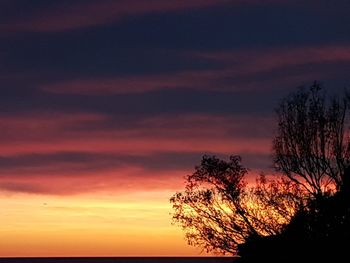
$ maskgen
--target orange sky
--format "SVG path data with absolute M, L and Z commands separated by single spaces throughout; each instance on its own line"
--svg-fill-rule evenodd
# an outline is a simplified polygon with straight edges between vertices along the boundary
M 180 229 L 170 224 L 170 205 L 164 200 L 170 195 L 172 191 L 155 191 L 143 192 L 128 194 L 108 194 L 100 193 L 63 197 L 21 194 L 17 195 L 2 195 L 0 201 L 2 205 L 0 235 L 0 256 L 144 256 L 199 255 L 199 250 L 187 245 Z

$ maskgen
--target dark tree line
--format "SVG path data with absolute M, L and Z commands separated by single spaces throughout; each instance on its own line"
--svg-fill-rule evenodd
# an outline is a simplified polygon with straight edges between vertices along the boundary
M 302 89 L 288 96 L 282 101 L 277 110 L 278 123 L 277 134 L 273 141 L 273 162 L 280 175 L 275 177 L 261 175 L 254 186 L 250 186 L 244 181 L 248 171 L 242 164 L 240 156 L 231 156 L 228 162 L 213 156 L 204 156 L 200 165 L 196 167 L 194 173 L 186 177 L 186 186 L 184 192 L 177 192 L 170 200 L 174 209 L 173 220 L 184 228 L 189 244 L 201 247 L 207 251 L 222 254 L 240 255 L 242 262 L 253 262 L 264 260 L 271 262 L 282 260 L 299 260 L 306 258 L 314 261 L 331 260 L 345 256 L 347 244 L 350 240 L 350 197 L 349 190 L 350 167 L 349 114 L 348 110 L 349 98 L 346 93 L 339 97 L 328 98 L 317 82 L 308 89 Z

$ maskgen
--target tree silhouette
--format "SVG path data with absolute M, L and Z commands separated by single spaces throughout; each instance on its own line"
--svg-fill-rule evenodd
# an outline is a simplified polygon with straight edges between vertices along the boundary
M 170 200 L 175 211 L 173 219 L 181 224 L 187 232 L 186 234 L 189 244 L 200 246 L 209 251 L 221 253 L 234 253 L 238 244 L 243 242 L 248 236 L 257 234 L 257 230 L 251 225 L 243 205 L 243 201 L 246 195 L 245 190 L 245 184 L 243 178 L 247 171 L 240 163 L 240 157 L 232 156 L 228 163 L 215 157 L 204 156 L 200 165 L 196 167 L 194 173 L 186 177 L 186 191 L 176 193 Z
M 347 251 L 345 246 L 350 240 L 350 150 L 348 112 L 349 97 L 345 94 L 339 98 L 334 97 L 329 99 L 316 81 L 308 90 L 301 89 L 285 98 L 277 108 L 278 124 L 277 134 L 273 141 L 273 160 L 280 177 L 271 179 L 261 174 L 254 186 L 248 186 L 244 179 L 248 170 L 243 167 L 239 156 L 231 156 L 228 162 L 221 160 L 214 156 L 204 156 L 200 165 L 196 167 L 194 173 L 186 177 L 185 191 L 176 193 L 170 200 L 174 208 L 173 221 L 181 225 L 185 231 L 189 244 L 202 247 L 208 251 L 219 253 L 240 254 L 243 262 L 255 262 L 265 260 L 272 262 L 289 259 L 298 260 L 302 256 L 310 260 L 330 260 L 344 256 Z
M 174 222 L 180 224 L 186 232 L 186 236 L 189 244 L 201 247 L 208 251 L 221 254 L 236 254 L 238 246 L 248 240 L 280 233 L 302 203 L 302 194 L 297 185 L 283 179 L 267 180 L 265 176 L 258 178 L 256 187 L 248 187 L 244 180 L 247 170 L 243 167 L 239 156 L 231 156 L 228 162 L 221 160 L 214 156 L 204 156 L 200 165 L 196 167 L 194 173 L 186 177 L 186 186 L 184 192 L 177 192 L 170 200 L 173 205 L 174 212 L 173 217 Z
M 315 82 L 309 90 L 300 90 L 284 99 L 277 110 L 278 118 L 278 134 L 273 142 L 274 146 L 274 161 L 276 169 L 293 181 L 301 185 L 306 191 L 315 196 L 319 196 L 324 195 L 335 189 L 338 190 L 342 187 L 344 181 L 345 169 L 349 166 L 350 156 L 348 121 L 348 99 L 345 95 L 340 99 L 335 98 L 328 100 L 321 88 L 319 84 Z

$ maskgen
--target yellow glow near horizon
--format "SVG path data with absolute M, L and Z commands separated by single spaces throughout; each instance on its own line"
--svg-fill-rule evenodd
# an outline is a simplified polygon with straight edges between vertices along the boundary
M 156 192 L 139 192 L 128 195 L 115 195 L 104 193 L 65 197 L 60 196 L 28 195 L 11 195 L 1 194 L 0 199 L 1 204 L 0 249 L 0 256 L 146 256 L 200 256 L 200 250 L 188 246 L 181 229 L 171 224 L 171 206 L 168 200 L 173 192 L 167 191 L 160 191 Z

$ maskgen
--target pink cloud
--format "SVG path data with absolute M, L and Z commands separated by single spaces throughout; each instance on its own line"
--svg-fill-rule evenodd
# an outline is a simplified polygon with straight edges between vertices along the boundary
M 11 193 L 19 193 L 53 195 L 73 195 L 100 192 L 109 193 L 127 194 L 131 192 L 148 191 L 170 191 L 174 192 L 183 189 L 185 176 L 193 172 L 195 168 L 187 169 L 181 169 L 166 171 L 157 171 L 145 169 L 141 167 L 130 166 L 117 169 L 108 169 L 97 172 L 88 172 L 80 173 L 74 172 L 68 169 L 64 172 L 57 174 L 51 174 L 43 171 L 41 172 L 34 169 L 28 169 L 23 175 L 23 170 L 17 168 L 10 173 L 0 176 L 0 192 Z M 260 173 L 260 171 L 254 170 L 250 170 L 246 179 L 249 184 L 255 184 L 255 179 Z M 199 163 L 198 159 L 198 163 L 194 163 L 193 166 Z
M 50 142 L 36 142 L 2 143 L 1 147 L 3 155 L 29 154 L 34 153 L 67 152 L 73 152 L 78 150 L 82 152 L 111 153 L 140 154 L 166 152 L 217 152 L 226 154 L 235 153 L 250 153 L 265 154 L 269 152 L 271 140 L 267 139 L 258 139 L 252 138 L 227 141 L 227 138 L 209 138 L 205 140 L 205 138 L 181 138 L 177 139 L 141 137 L 135 138 L 116 138 L 94 139 L 86 135 L 81 138 L 60 140 L 54 139 Z M 106 135 L 102 133 L 100 135 Z
M 37 174 L 35 170 L 29 171 L 22 177 L 17 176 L 21 171 L 14 171 L 14 174 L 10 174 L 0 177 L 0 192 L 19 192 L 33 194 L 68 195 L 72 195 L 96 192 L 116 193 L 120 194 L 141 191 L 145 191 L 170 190 L 175 191 L 182 188 L 184 176 L 191 171 L 180 170 L 164 172 L 148 171 L 139 167 L 126 167 L 121 169 L 105 170 L 98 173 L 88 173 L 78 174 L 67 171 L 65 173 L 54 176 L 46 173 Z M 140 179 L 143 182 L 140 184 Z
M 185 176 L 193 172 L 195 168 L 187 169 L 181 169 L 166 171 L 160 171 L 148 170 L 141 167 L 130 166 L 117 169 L 108 169 L 97 172 L 86 173 L 79 173 L 67 170 L 58 174 L 52 174 L 45 172 L 41 172 L 34 169 L 28 170 L 20 176 L 23 170 L 19 169 L 0 177 L 0 192 L 11 193 L 19 193 L 53 195 L 73 195 L 100 192 L 124 195 L 132 192 L 147 191 L 170 191 L 174 192 L 183 189 Z M 253 169 L 249 171 L 248 175 L 246 179 L 249 184 L 254 184 L 257 177 L 261 172 Z M 199 163 L 199 159 L 193 166 Z
M 129 77 L 109 78 L 85 79 L 79 79 L 68 81 L 49 84 L 42 87 L 42 90 L 54 93 L 81 94 L 94 94 L 139 93 L 163 89 L 173 89 L 181 87 L 194 88 L 200 89 L 203 88 L 209 88 L 214 81 L 222 75 L 220 72 L 214 71 L 187 71 L 189 72 L 184 72 L 169 74 L 158 75 L 138 76 Z
M 239 116 L 231 117 L 216 115 L 188 115 L 184 116 L 166 115 L 136 120 L 131 123 L 117 126 L 105 125 L 114 120 L 107 116 L 96 114 L 41 114 L 37 113 L 26 116 L 0 116 L 0 125 L 2 129 L 0 140 L 1 155 L 0 162 L 0 191 L 45 194 L 69 195 L 97 191 L 129 191 L 163 189 L 179 190 L 183 184 L 183 176 L 190 173 L 192 169 L 185 170 L 181 167 L 169 169 L 164 165 L 159 169 L 154 169 L 151 164 L 148 168 L 144 160 L 138 163 L 131 161 L 114 163 L 112 159 L 105 160 L 103 155 L 116 154 L 116 162 L 119 155 L 149 157 L 155 154 L 177 153 L 181 154 L 198 152 L 199 153 L 213 152 L 226 155 L 235 154 L 269 154 L 271 148 L 270 129 L 273 119 L 269 117 L 260 117 Z M 74 161 L 66 157 L 62 160 L 44 156 L 63 153 L 91 154 L 91 159 Z M 31 160 L 33 155 L 43 155 L 42 159 L 34 158 L 35 162 L 21 161 L 22 156 Z M 16 160 L 9 164 L 5 160 Z M 256 136 L 255 131 L 263 136 Z
M 107 117 L 100 114 L 72 113 L 67 114 L 56 112 L 54 113 L 35 113 L 12 116 L 0 115 L 0 126 L 3 132 L 0 136 L 0 141 L 8 141 L 9 145 L 27 141 L 40 141 L 51 140 L 50 136 L 55 135 L 60 137 L 64 136 L 66 130 L 73 127 L 77 124 L 82 124 L 97 125 L 102 122 L 106 121 Z
M 256 135 L 247 136 L 247 132 L 253 126 L 257 128 L 266 127 L 266 118 L 262 118 L 228 117 L 209 115 L 196 115 L 181 117 L 169 115 L 136 121 L 132 125 L 124 127 L 122 123 L 116 128 L 98 128 L 99 125 L 107 124 L 114 121 L 105 116 L 85 115 L 73 115 L 67 114 L 60 117 L 49 119 L 45 117 L 38 117 L 26 118 L 24 122 L 22 117 L 10 119 L 7 117 L 0 121 L 3 127 L 0 139 L 0 145 L 3 156 L 21 154 L 77 151 L 86 152 L 142 153 L 169 152 L 219 152 L 223 153 L 250 152 L 265 153 L 269 151 L 270 139 L 258 137 Z
M 231 51 L 204 53 L 198 53 L 198 57 L 205 58 L 210 60 L 219 61 L 228 65 L 235 65 L 239 70 L 240 74 L 249 74 L 261 72 L 266 72 L 286 67 L 310 64 L 318 64 L 340 62 L 350 62 L 350 46 L 346 45 L 344 46 L 336 45 L 334 46 L 311 46 L 301 47 L 279 48 L 255 50 L 244 50 L 229 52 Z
M 30 129 L 36 129 L 42 127 L 55 129 L 62 126 L 67 125 L 71 125 L 75 123 L 81 123 L 88 122 L 90 123 L 103 121 L 107 119 L 105 115 L 94 113 L 70 113 L 52 112 L 50 113 L 44 112 L 42 113 L 37 113 L 23 114 L 15 116 L 7 115 L 0 115 L 0 125 L 5 128 L 5 126 L 12 128 L 17 129 L 25 127 L 26 130 Z

